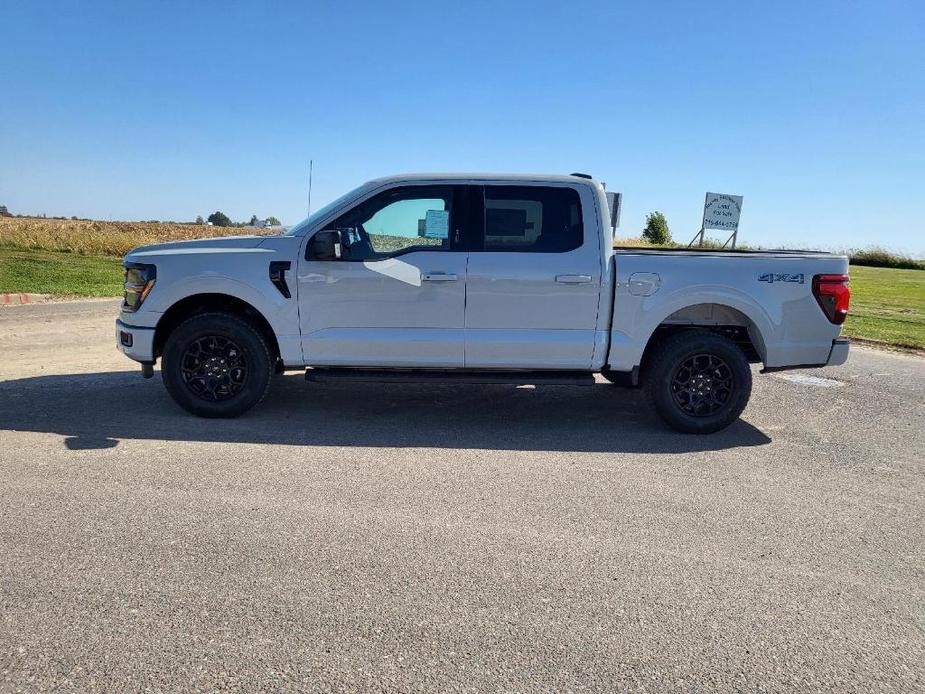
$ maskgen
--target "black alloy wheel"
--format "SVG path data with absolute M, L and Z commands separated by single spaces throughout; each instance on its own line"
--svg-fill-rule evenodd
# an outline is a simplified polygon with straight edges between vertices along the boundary
M 197 314 L 185 320 L 169 334 L 164 345 L 161 366 L 163 381 L 170 395 L 181 407 L 194 414 L 205 417 L 237 417 L 261 401 L 267 392 L 275 364 L 262 334 L 251 322 L 237 315 L 216 312 Z
M 243 351 L 232 339 L 218 335 L 210 335 L 190 342 L 182 356 L 181 369 L 186 386 L 198 397 L 208 401 L 218 402 L 231 398 L 242 390 L 246 382 L 248 370 Z
M 750 365 L 742 349 L 727 337 L 705 330 L 692 329 L 681 331 L 665 338 L 654 346 L 643 362 L 642 379 L 646 396 L 662 419 L 674 429 L 687 433 L 704 434 L 716 432 L 726 427 L 738 418 L 750 397 L 752 378 Z
M 685 413 L 695 417 L 705 417 L 714 415 L 725 407 L 732 395 L 734 386 L 732 371 L 723 359 L 713 354 L 697 354 L 683 361 L 675 371 L 672 381 L 671 388 L 675 403 Z

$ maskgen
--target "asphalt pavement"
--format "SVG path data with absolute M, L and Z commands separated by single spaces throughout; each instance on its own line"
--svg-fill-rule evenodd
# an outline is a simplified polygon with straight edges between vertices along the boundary
M 854 348 L 845 367 L 759 376 L 743 419 L 719 434 L 699 438 L 671 432 L 644 407 L 638 393 L 608 385 L 527 387 L 307 383 L 298 373 L 277 378 L 265 403 L 237 421 L 198 420 L 173 405 L 158 377 L 148 381 L 114 346 L 115 302 L 99 301 L 0 308 L 0 691 L 278 690 L 319 691 L 923 691 L 925 673 L 925 358 Z

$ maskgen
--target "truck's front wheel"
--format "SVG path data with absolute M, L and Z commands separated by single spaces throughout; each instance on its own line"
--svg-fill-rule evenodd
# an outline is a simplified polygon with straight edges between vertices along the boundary
M 750 366 L 742 350 L 733 342 L 722 336 L 705 331 L 691 330 L 675 334 L 656 346 L 644 369 L 645 392 L 659 415 L 673 428 L 686 433 L 704 434 L 716 432 L 726 427 L 739 417 L 750 396 L 752 381 Z
M 274 365 L 265 341 L 259 332 L 249 323 L 233 315 L 224 313 L 203 313 L 191 317 L 176 327 L 167 338 L 163 351 L 162 366 L 162 377 L 168 392 L 179 405 L 188 411 L 199 416 L 225 418 L 239 416 L 261 401 L 267 392 Z

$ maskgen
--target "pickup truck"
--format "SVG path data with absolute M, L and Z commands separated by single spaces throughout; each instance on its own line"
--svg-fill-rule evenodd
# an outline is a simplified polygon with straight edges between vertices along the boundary
M 235 417 L 257 405 L 265 396 L 275 373 L 304 368 L 309 380 L 432 381 L 538 384 L 595 383 L 595 373 L 614 384 L 641 388 L 660 416 L 675 430 L 700 434 L 718 431 L 738 418 L 751 395 L 752 363 L 763 363 L 763 371 L 842 364 L 848 359 L 848 340 L 838 337 L 850 303 L 846 257 L 818 252 L 614 248 L 612 221 L 605 187 L 587 175 L 414 174 L 377 179 L 358 187 L 277 236 L 238 236 L 149 245 L 132 250 L 125 258 L 124 302 L 116 326 L 117 348 L 142 365 L 143 376 L 150 377 L 158 357 L 166 390 L 181 407 L 203 417 Z

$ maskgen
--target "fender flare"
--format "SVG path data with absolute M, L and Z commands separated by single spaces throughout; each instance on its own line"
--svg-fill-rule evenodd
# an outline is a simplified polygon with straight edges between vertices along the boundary
M 275 315 L 280 308 L 284 307 L 287 301 L 280 294 L 278 299 L 271 293 L 260 290 L 245 282 L 222 275 L 198 275 L 170 285 L 170 294 L 160 297 L 159 303 L 164 307 L 161 312 L 162 316 L 177 304 L 198 295 L 224 295 L 245 303 L 262 316 L 277 333 L 281 327 L 275 324 Z
M 673 314 L 681 310 L 704 304 L 713 304 L 733 309 L 740 313 L 750 322 L 749 331 L 762 360 L 766 359 L 769 337 L 775 334 L 780 322 L 780 316 L 776 320 L 765 308 L 754 302 L 747 294 L 728 287 L 698 286 L 678 290 L 667 296 L 652 295 L 638 307 L 635 317 L 635 328 L 627 332 L 622 331 L 615 325 L 612 331 L 611 358 L 622 371 L 641 366 L 643 356 L 658 328 Z

